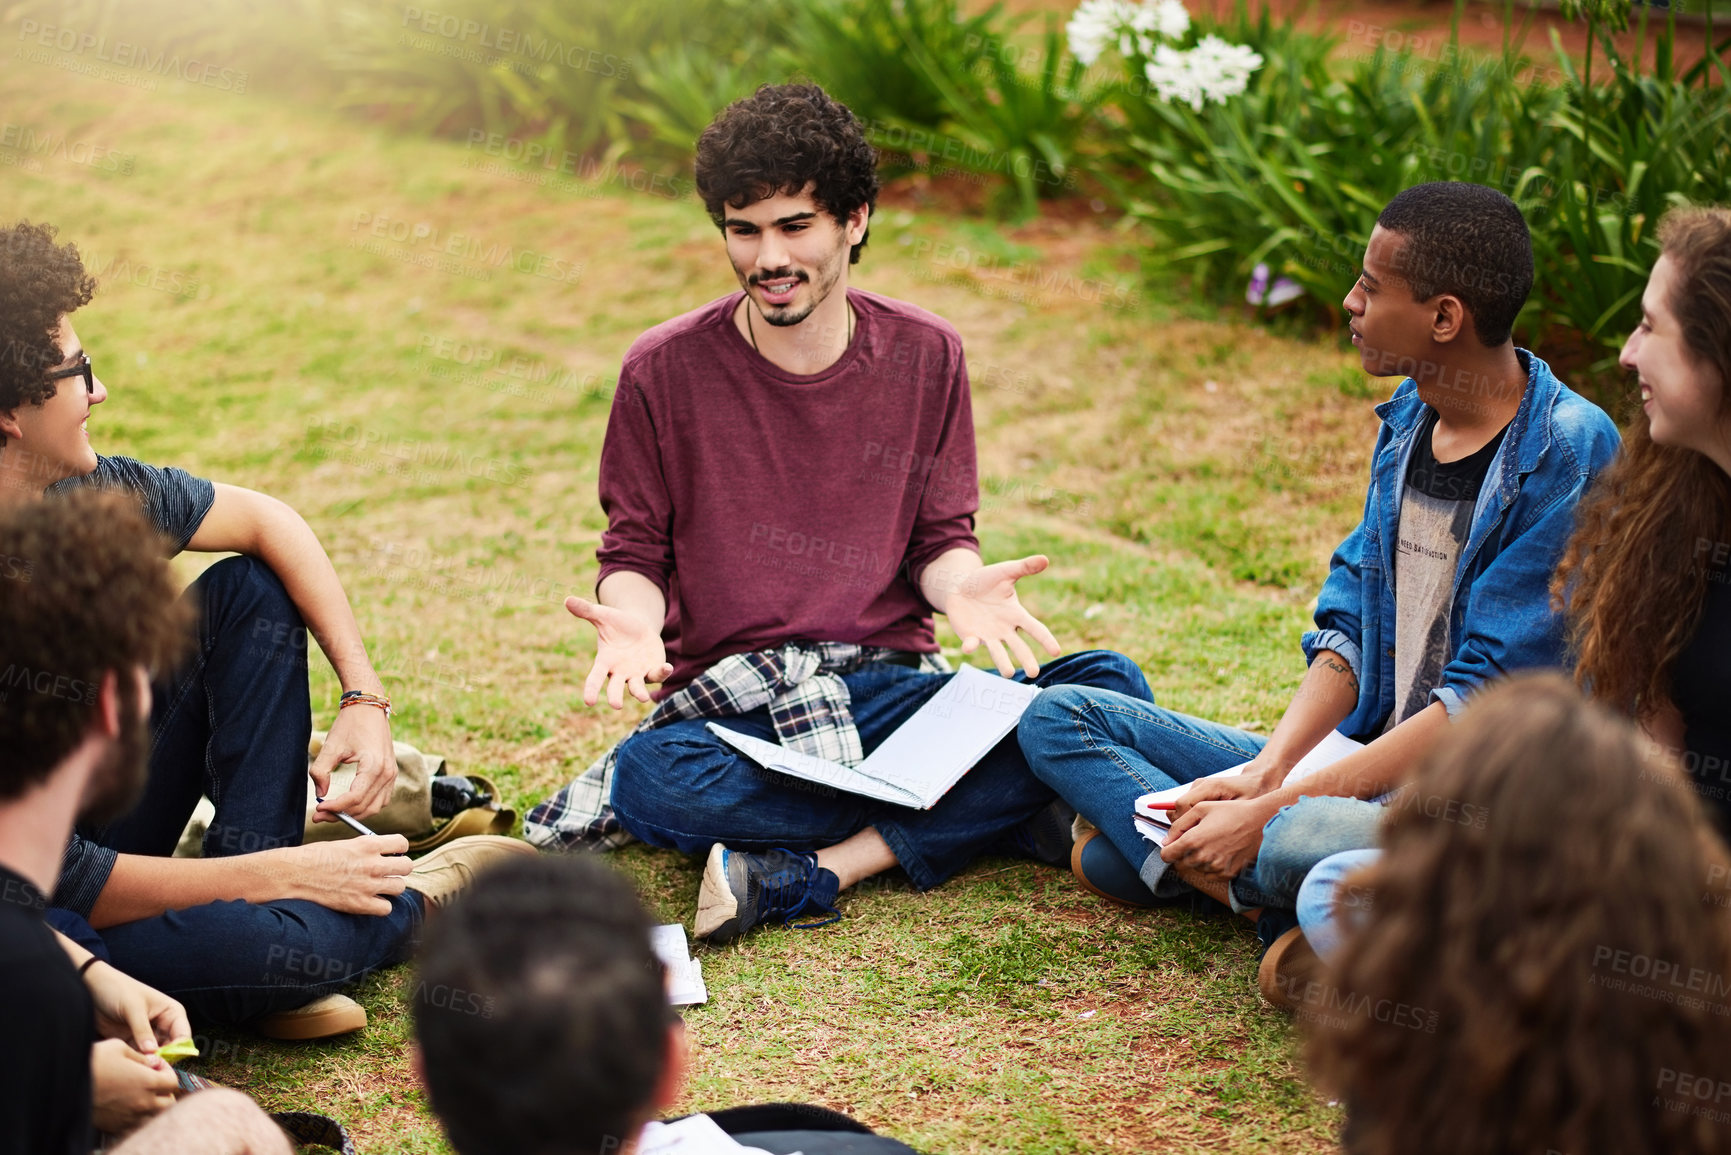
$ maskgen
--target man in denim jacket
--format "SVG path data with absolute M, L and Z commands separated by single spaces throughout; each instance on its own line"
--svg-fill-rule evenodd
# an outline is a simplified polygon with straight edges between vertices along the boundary
M 1530 235 L 1516 205 L 1494 190 L 1458 181 L 1408 188 L 1385 207 L 1366 249 L 1363 274 L 1345 300 L 1353 339 L 1367 373 L 1406 378 L 1376 413 L 1382 418 L 1362 520 L 1336 551 L 1303 647 L 1310 670 L 1272 736 L 1256 735 L 1085 686 L 1050 687 L 1019 723 L 1019 739 L 1033 769 L 1101 832 L 1078 843 L 1071 864 L 1086 887 L 1109 897 L 1146 906 L 1193 886 L 1249 915 L 1268 909 L 1258 926 L 1266 943 L 1290 928 L 1295 895 L 1309 867 L 1334 852 L 1373 845 L 1382 807 L 1372 801 L 1398 789 L 1470 696 L 1496 676 L 1565 664 L 1562 623 L 1549 604 L 1548 583 L 1572 527 L 1575 504 L 1618 447 L 1618 431 L 1605 413 L 1564 386 L 1540 359 L 1513 344 L 1509 330 L 1533 283 Z M 1179 803 L 1163 850 L 1142 839 L 1131 820 L 1138 795 L 1196 781 Z M 1285 775 L 1333 729 L 1366 745 L 1292 785 Z M 1204 777 L 1243 763 L 1238 776 Z

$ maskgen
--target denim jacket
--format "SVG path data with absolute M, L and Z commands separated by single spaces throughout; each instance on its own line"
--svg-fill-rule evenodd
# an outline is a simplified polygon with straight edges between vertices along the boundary
M 1530 376 L 1520 406 L 1488 470 L 1457 569 L 1450 608 L 1451 658 L 1429 700 L 1442 702 L 1453 718 L 1469 696 L 1492 679 L 1521 670 L 1565 666 L 1563 621 L 1550 605 L 1549 582 L 1573 528 L 1576 503 L 1620 447 L 1619 431 L 1603 411 L 1563 385 L 1544 362 L 1524 349 L 1516 352 Z M 1410 377 L 1375 411 L 1382 420 L 1372 460 L 1370 481 L 1361 522 L 1336 550 L 1314 614 L 1317 627 L 1300 641 L 1308 664 L 1320 650 L 1333 650 L 1350 665 L 1361 686 L 1357 707 L 1337 729 L 1364 742 L 1378 736 L 1395 706 L 1395 555 L 1405 476 L 1426 407 Z

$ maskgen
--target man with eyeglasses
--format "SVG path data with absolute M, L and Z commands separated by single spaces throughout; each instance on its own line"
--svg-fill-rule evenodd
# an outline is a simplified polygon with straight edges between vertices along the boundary
M 109 397 L 69 318 L 96 290 L 73 245 L 56 245 L 54 228 L 25 222 L 0 231 L 0 506 L 92 486 L 133 493 L 171 552 L 236 553 L 210 566 L 185 593 L 197 611 L 197 646 L 179 669 L 155 672 L 149 783 L 133 811 L 101 826 L 81 823 L 68 847 L 53 900 L 66 933 L 109 955 L 119 968 L 184 1002 L 196 1015 L 287 1038 L 321 1037 L 365 1026 L 365 1011 L 337 989 L 405 955 L 426 912 L 481 864 L 530 849 L 513 839 L 456 839 L 412 865 L 400 834 L 302 845 L 308 773 L 314 782 L 323 822 L 343 813 L 363 820 L 390 801 L 396 771 L 387 700 L 336 572 L 311 528 L 291 507 L 262 493 L 92 450 L 87 425 L 91 411 Z M 342 681 L 344 700 L 314 765 L 306 766 L 311 724 L 306 637 L 311 632 Z M 216 804 L 199 859 L 170 858 L 201 793 Z M 0 693 L 62 686 L 54 671 L 0 670 Z M 357 765 L 352 787 L 327 798 L 332 770 L 344 762 Z M 29 558 L 12 565 L 28 579 Z

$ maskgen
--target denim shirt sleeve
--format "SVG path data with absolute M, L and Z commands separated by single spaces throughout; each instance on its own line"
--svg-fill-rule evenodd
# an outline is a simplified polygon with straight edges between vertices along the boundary
M 1336 550 L 1331 558 L 1330 571 L 1319 595 L 1315 618 L 1317 628 L 1304 634 L 1300 641 L 1307 667 L 1322 650 L 1330 650 L 1338 654 L 1350 667 L 1355 679 L 1363 680 L 1361 643 L 1363 632 L 1360 617 L 1361 608 L 1362 558 L 1365 533 L 1362 520 Z
M 60 873 L 51 902 L 53 906 L 65 908 L 87 918 L 106 883 L 118 857 L 118 852 L 85 839 L 74 833 L 71 837 L 63 857 Z

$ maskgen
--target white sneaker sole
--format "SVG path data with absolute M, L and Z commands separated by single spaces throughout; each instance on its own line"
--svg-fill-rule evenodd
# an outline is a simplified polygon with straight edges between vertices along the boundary
M 694 935 L 699 938 L 708 938 L 729 921 L 738 917 L 738 903 L 728 884 L 724 864 L 725 848 L 720 842 L 713 844 L 707 860 L 701 884 L 694 924 Z

